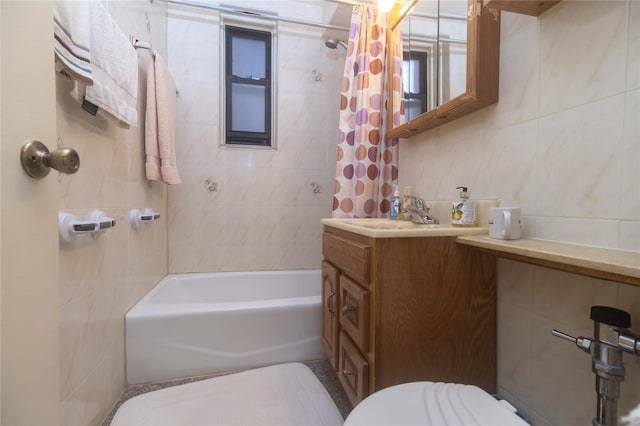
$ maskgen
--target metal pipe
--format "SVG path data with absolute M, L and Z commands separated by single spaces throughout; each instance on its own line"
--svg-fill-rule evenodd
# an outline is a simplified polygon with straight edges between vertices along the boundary
M 267 13 L 262 11 L 244 8 L 240 9 L 226 6 L 214 5 L 188 0 L 158 0 L 166 3 L 193 7 L 211 10 L 218 11 L 230 14 L 245 16 L 260 19 L 285 22 L 294 24 L 310 26 L 321 28 L 349 32 L 348 28 L 298 19 L 290 18 Z

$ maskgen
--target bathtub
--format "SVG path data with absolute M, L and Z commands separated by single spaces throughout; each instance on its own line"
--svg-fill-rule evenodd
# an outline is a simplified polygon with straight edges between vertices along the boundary
M 274 364 L 326 358 L 321 342 L 321 270 L 299 270 L 294 271 L 242 272 L 195 274 L 176 274 L 165 277 L 126 314 L 126 360 L 127 382 L 131 384 L 237 370 Z

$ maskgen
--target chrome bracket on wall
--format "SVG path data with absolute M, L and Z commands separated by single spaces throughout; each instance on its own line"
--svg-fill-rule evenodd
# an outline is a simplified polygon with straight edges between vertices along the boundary
M 21 161 L 23 168 L 27 174 L 33 178 L 39 179 L 47 176 L 52 168 L 66 174 L 72 174 L 78 171 L 80 164 L 79 154 L 74 149 L 68 148 L 59 148 L 51 152 L 48 149 L 42 142 L 35 140 L 29 140 L 21 147 Z

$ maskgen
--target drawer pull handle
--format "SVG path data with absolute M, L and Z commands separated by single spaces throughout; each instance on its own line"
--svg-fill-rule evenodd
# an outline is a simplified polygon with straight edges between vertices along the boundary
M 346 304 L 343 308 L 343 316 L 345 316 L 350 312 L 354 311 L 354 307 L 347 305 Z
M 351 376 L 353 374 L 350 370 L 344 369 L 342 373 L 343 373 L 343 375 L 347 376 Z
M 335 296 L 335 292 L 332 292 L 328 295 L 327 300 L 327 306 L 328 310 L 331 315 L 331 316 L 335 316 L 335 313 L 332 307 L 331 299 Z

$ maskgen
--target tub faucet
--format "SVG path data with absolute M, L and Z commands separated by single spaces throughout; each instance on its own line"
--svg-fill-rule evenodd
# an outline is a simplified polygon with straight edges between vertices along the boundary
M 440 222 L 438 218 L 434 216 L 429 213 L 430 208 L 423 199 L 414 196 L 406 195 L 404 197 L 402 211 L 411 214 L 411 220 L 413 223 L 424 224 L 439 224 Z M 408 203 L 407 201 L 412 201 L 412 203 Z
M 576 346 L 592 356 L 592 370 L 596 376 L 595 386 L 597 394 L 597 415 L 592 421 L 592 426 L 614 426 L 618 424 L 617 403 L 620 393 L 620 382 L 624 380 L 625 370 L 622 360 L 623 351 L 635 355 L 640 355 L 640 335 L 633 334 L 628 328 L 631 324 L 630 315 L 626 312 L 615 308 L 603 306 L 592 306 L 590 316 L 594 323 L 594 338 L 580 337 L 576 338 L 554 329 L 552 335 L 574 342 Z

